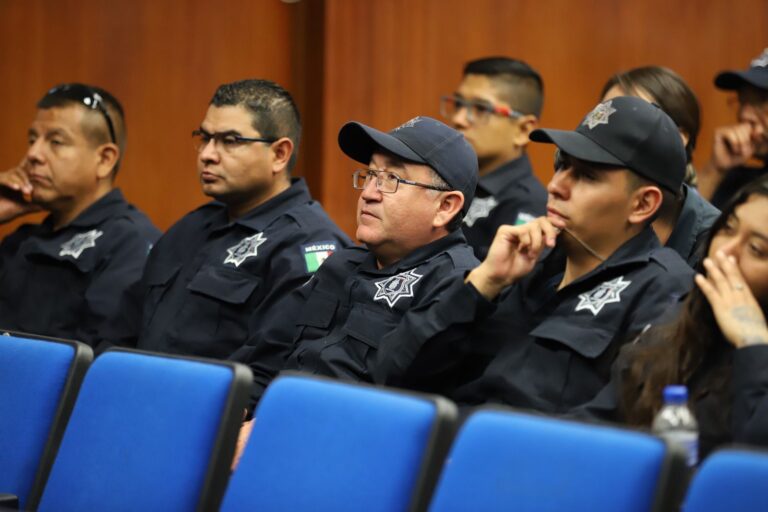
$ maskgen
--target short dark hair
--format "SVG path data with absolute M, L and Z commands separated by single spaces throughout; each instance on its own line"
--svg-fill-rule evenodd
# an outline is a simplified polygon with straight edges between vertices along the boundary
M 465 65 L 463 73 L 465 76 L 470 74 L 487 76 L 492 79 L 501 90 L 501 95 L 514 109 L 526 114 L 530 114 L 540 117 L 543 104 L 543 82 L 539 73 L 523 61 L 501 56 L 477 59 L 469 62 Z
M 269 80 L 259 79 L 246 79 L 219 86 L 211 99 L 210 104 L 217 107 L 226 106 L 237 106 L 242 105 L 252 114 L 252 125 L 259 133 L 261 137 L 277 139 L 283 137 L 287 137 L 293 142 L 294 148 L 287 167 L 288 173 L 294 168 L 298 154 L 301 132 L 301 122 L 298 109 L 290 93 L 278 84 Z
M 93 109 L 84 104 L 81 100 L 75 99 L 72 95 L 73 90 L 83 89 L 88 90 L 99 95 L 112 123 L 115 134 L 115 141 L 120 150 L 120 157 L 113 167 L 112 172 L 113 178 L 119 169 L 126 147 L 126 137 L 125 114 L 122 106 L 115 96 L 104 89 L 99 87 L 80 83 L 59 84 L 51 89 L 37 102 L 37 108 L 47 110 L 77 104 L 88 110 L 87 119 L 94 122 L 82 126 L 84 134 L 88 140 L 97 145 L 112 142 L 108 125 L 101 112 L 97 109 Z
M 646 66 L 632 69 L 612 76 L 604 86 L 601 95 L 601 99 L 613 86 L 618 86 L 625 94 L 631 94 L 639 89 L 650 95 L 653 101 L 674 121 L 677 126 L 688 134 L 689 139 L 685 149 L 689 164 L 692 158 L 700 128 L 700 107 L 696 95 L 683 79 L 679 75 L 669 68 L 657 66 Z

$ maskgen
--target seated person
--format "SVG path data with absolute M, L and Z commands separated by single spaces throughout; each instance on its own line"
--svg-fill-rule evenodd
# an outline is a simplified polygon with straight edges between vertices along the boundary
M 470 321 L 476 329 L 465 343 L 454 343 L 452 338 L 418 337 L 418 331 L 381 351 L 379 382 L 444 393 L 460 403 L 470 405 L 495 402 L 552 413 L 565 412 L 592 399 L 609 382 L 611 366 L 621 346 L 655 320 L 672 303 L 689 290 L 693 272 L 673 249 L 662 248 L 650 225 L 662 203 L 664 188 L 674 195 L 682 183 L 686 161 L 683 145 L 674 122 L 659 108 L 635 97 L 620 97 L 599 104 L 574 131 L 536 130 L 531 140 L 556 144 L 560 150 L 556 172 L 549 184 L 548 215 L 520 226 L 501 226 L 485 260 L 467 275 L 467 284 L 443 301 L 439 317 L 453 319 L 447 333 Z M 496 310 L 487 315 L 489 300 L 497 304 Z M 552 249 L 543 259 L 544 249 Z
M 460 133 L 431 118 L 417 117 L 386 133 L 355 122 L 344 124 L 339 134 L 339 147 L 351 158 L 365 166 L 354 173 L 354 187 L 360 191 L 357 209 L 357 238 L 366 246 L 348 248 L 332 255 L 307 283 L 281 303 L 281 313 L 249 351 L 243 350 L 235 358 L 250 363 L 256 378 L 253 401 L 257 401 L 269 381 L 281 367 L 353 381 L 372 382 L 379 350 L 395 339 L 406 342 L 413 336 L 426 336 L 440 331 L 447 320 L 433 315 L 432 308 L 443 301 L 449 287 L 462 284 L 464 274 L 478 263 L 460 228 L 461 219 L 474 193 L 477 179 L 477 158 L 471 147 Z M 462 339 L 467 333 L 456 331 L 453 335 Z
M 720 445 L 735 442 L 768 445 L 768 330 L 765 325 L 768 308 L 768 176 L 763 176 L 745 187 L 723 210 L 723 214 L 714 226 L 705 259 L 695 280 L 697 285 L 674 312 L 674 320 L 645 332 L 637 343 L 625 346 L 617 362 L 612 385 L 584 409 L 590 415 L 607 420 L 620 421 L 647 428 L 662 405 L 662 389 L 669 384 L 683 384 L 689 387 L 689 401 L 699 426 L 699 450 L 701 459 Z
M 257 333 L 265 320 L 285 313 L 274 307 L 281 298 L 306 281 L 329 254 L 348 245 L 350 241 L 311 197 L 303 179 L 291 179 L 290 172 L 295 163 L 301 130 L 299 114 L 290 94 L 278 84 L 264 80 L 244 80 L 220 86 L 214 94 L 200 127 L 192 133 L 198 148 L 197 167 L 203 192 L 215 200 L 187 214 L 164 234 L 151 253 L 134 306 L 127 311 L 123 322 L 124 336 L 138 335 L 138 348 L 160 352 L 226 359 Z
M 701 168 L 699 173 L 701 194 L 719 208 L 729 200 L 743 185 L 768 172 L 768 47 L 760 55 L 753 59 L 748 69 L 739 71 L 724 71 L 715 76 L 715 86 L 722 90 L 736 92 L 738 101 L 737 124 L 720 127 L 715 130 L 711 157 L 709 162 Z
M 676 198 L 668 192 L 652 226 L 662 244 L 675 250 L 694 268 L 701 256 L 701 246 L 714 222 L 719 215 L 719 211 L 701 196 L 693 187 L 697 175 L 691 162 L 700 126 L 699 103 L 694 93 L 680 76 L 670 69 L 656 66 L 647 66 L 633 69 L 613 76 L 604 86 L 602 94 L 603 101 L 619 96 L 632 95 L 656 104 L 670 116 L 677 126 L 685 146 L 687 161 L 686 177 L 682 189 Z
M 0 222 L 4 223 L 34 211 L 44 211 L 50 213 L 41 224 L 24 224 L 0 243 L 0 329 L 83 341 L 99 351 L 109 346 L 103 332 L 121 313 L 120 303 L 132 285 L 139 281 L 148 253 L 160 234 L 145 215 L 126 201 L 114 182 L 124 151 L 126 134 L 122 107 L 116 98 L 102 88 L 76 83 L 58 85 L 48 91 L 38 103 L 36 116 L 29 129 L 29 146 L 20 166 L 0 173 Z
M 531 131 L 537 127 L 543 104 L 543 83 L 539 74 L 525 62 L 507 57 L 488 57 L 474 60 L 465 65 L 462 80 L 452 96 L 441 97 L 441 112 L 454 128 L 462 133 L 478 155 L 479 178 L 475 196 L 465 216 L 462 228 L 469 244 L 473 247 L 478 258 L 484 258 L 499 226 L 526 222 L 545 213 L 547 195 L 544 187 L 534 174 L 526 151 Z

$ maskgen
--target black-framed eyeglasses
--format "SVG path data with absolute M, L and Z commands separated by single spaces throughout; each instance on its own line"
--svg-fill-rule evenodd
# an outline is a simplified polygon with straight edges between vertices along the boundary
M 213 140 L 215 145 L 225 151 L 229 152 L 245 144 L 254 143 L 273 143 L 279 139 L 275 138 L 260 138 L 244 137 L 232 131 L 210 133 L 200 129 L 195 129 L 192 133 L 196 150 L 200 152 Z
M 111 142 L 117 144 L 114 126 L 110 115 L 104 104 L 104 100 L 100 94 L 88 86 L 81 84 L 64 84 L 53 88 L 48 91 L 47 96 L 55 95 L 59 97 L 76 101 L 82 104 L 87 108 L 93 110 L 97 110 L 103 115 L 108 127 Z
M 466 109 L 466 119 L 468 123 L 486 123 L 492 115 L 515 119 L 524 116 L 523 113 L 504 106 L 495 105 L 489 102 L 485 101 L 468 100 L 455 95 L 453 96 L 442 96 L 440 100 L 440 112 L 443 117 L 450 120 L 462 109 Z
M 363 190 L 371 180 L 375 179 L 376 189 L 383 193 L 395 193 L 400 183 L 444 192 L 452 190 L 452 189 L 418 182 L 401 178 L 395 173 L 388 171 L 382 171 L 371 169 L 358 169 L 353 174 L 353 188 L 359 190 Z

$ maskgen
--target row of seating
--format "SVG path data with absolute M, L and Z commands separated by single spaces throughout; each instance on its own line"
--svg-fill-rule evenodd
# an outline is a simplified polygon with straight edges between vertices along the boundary
M 623 511 L 676 510 L 686 490 L 684 452 L 651 435 L 607 426 L 596 426 L 487 407 L 473 412 L 459 429 L 456 405 L 441 397 L 421 395 L 294 374 L 281 375 L 268 389 L 256 412 L 256 420 L 249 443 L 234 474 L 229 470 L 251 380 L 249 368 L 226 362 L 185 358 L 120 349 L 107 351 L 93 362 L 89 347 L 76 342 L 3 335 L 0 339 L 0 492 L 15 495 L 21 510 L 92 511 L 177 511 L 289 511 L 522 510 Z M 694 477 L 683 504 L 687 512 L 723 510 L 768 510 L 768 454 L 731 449 L 713 454 Z

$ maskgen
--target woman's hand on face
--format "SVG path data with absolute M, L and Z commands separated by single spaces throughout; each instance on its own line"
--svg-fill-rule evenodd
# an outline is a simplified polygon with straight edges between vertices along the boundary
M 768 329 L 763 311 L 744 279 L 733 256 L 726 256 L 722 251 L 718 251 L 714 258 L 705 258 L 704 263 L 707 275 L 696 274 L 695 280 L 711 306 L 716 320 L 725 338 L 737 348 L 758 344 L 768 344 Z

